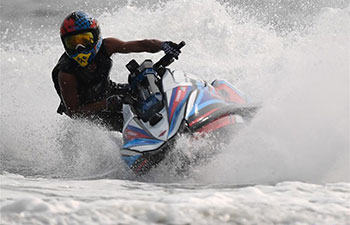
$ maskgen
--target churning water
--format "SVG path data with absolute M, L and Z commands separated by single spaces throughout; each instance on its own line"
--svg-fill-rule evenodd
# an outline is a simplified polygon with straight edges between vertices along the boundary
M 40 0 L 15 0 L 0 2 L 0 58 L 1 85 L 0 92 L 0 153 L 1 183 L 0 202 L 1 224 L 298 224 L 350 224 L 349 96 L 349 2 L 340 0 L 314 0 L 218 1 L 212 0 L 134 1 L 110 0 L 101 2 Z M 104 128 L 82 121 L 75 121 L 55 113 L 59 102 L 51 80 L 51 71 L 63 51 L 59 35 L 59 25 L 67 14 L 78 9 L 86 11 L 97 17 L 100 23 L 103 37 L 113 36 L 125 40 L 152 38 L 186 43 L 179 60 L 172 65 L 173 69 L 186 71 L 209 81 L 216 78 L 228 80 L 237 86 L 254 102 L 262 102 L 263 107 L 249 126 L 232 135 L 230 141 L 214 149 L 208 147 L 213 140 L 203 139 L 193 142 L 186 137 L 180 138 L 174 151 L 181 150 L 189 154 L 200 151 L 217 151 L 207 163 L 193 167 L 185 177 L 175 174 L 176 156 L 173 165 L 162 165 L 141 179 L 130 173 L 120 159 L 119 149 L 122 144 L 121 134 L 111 134 Z M 113 56 L 114 64 L 110 77 L 117 82 L 125 82 L 128 74 L 124 65 L 133 58 L 139 61 L 148 58 L 157 61 L 163 54 L 139 53 Z

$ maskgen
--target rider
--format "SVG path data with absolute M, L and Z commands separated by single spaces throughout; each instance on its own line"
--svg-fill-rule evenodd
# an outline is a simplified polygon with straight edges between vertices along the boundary
M 60 29 L 60 35 L 65 49 L 65 53 L 61 57 L 52 72 L 52 77 L 55 88 L 61 100 L 60 104 L 57 111 L 60 114 L 64 113 L 72 118 L 85 118 L 99 122 L 110 127 L 111 129 L 121 131 L 123 125 L 122 104 L 125 91 L 129 88 L 127 84 L 117 84 L 110 80 L 109 74 L 112 64 L 111 56 L 115 53 L 121 53 L 144 52 L 155 53 L 162 50 L 167 54 L 171 54 L 177 57 L 180 52 L 176 47 L 177 45 L 171 41 L 164 42 L 157 40 L 153 40 L 123 41 L 116 38 L 101 38 L 100 33 L 100 29 L 97 20 L 84 12 L 80 11 L 76 11 L 68 15 L 64 20 Z

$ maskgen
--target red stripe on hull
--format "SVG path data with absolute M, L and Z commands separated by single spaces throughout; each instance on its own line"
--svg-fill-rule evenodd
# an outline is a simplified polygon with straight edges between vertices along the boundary
M 175 95 L 174 98 L 175 98 L 172 106 L 169 120 L 171 121 L 175 111 L 181 101 L 185 98 L 187 92 L 187 88 L 189 87 L 184 87 L 182 86 L 177 88 L 176 93 L 173 94 Z
M 124 135 L 128 141 L 132 141 L 131 140 L 140 138 L 151 139 L 151 137 L 147 135 L 145 135 L 141 133 L 135 132 L 137 131 L 132 131 L 128 129 L 125 131 L 125 135 Z
M 230 88 L 225 85 L 221 84 L 221 85 L 215 87 L 216 89 L 220 91 L 221 90 L 227 92 L 228 92 L 229 96 L 229 100 L 233 102 L 240 103 L 246 103 L 245 99 L 244 99 L 234 91 Z
M 188 125 L 191 126 L 204 118 L 208 116 L 214 112 L 218 110 L 218 108 L 214 108 L 216 109 L 213 109 L 210 111 L 206 113 L 194 120 Z
M 235 122 L 234 117 L 230 115 L 229 115 L 222 117 L 204 126 L 198 130 L 198 132 L 203 133 L 208 133 L 210 132 L 218 129 L 228 125 L 236 123 Z

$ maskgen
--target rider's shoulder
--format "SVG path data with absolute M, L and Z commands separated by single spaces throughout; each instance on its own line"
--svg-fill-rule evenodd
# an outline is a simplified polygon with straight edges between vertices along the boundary
M 103 41 L 105 45 L 112 45 L 119 44 L 123 44 L 124 42 L 117 38 L 113 37 L 106 37 L 108 38 L 104 38 Z
M 118 48 L 119 49 L 123 46 L 124 42 L 117 38 L 111 37 L 107 37 L 109 38 L 104 38 L 103 41 L 104 48 L 106 52 L 108 55 L 112 55 L 114 53 L 118 52 Z

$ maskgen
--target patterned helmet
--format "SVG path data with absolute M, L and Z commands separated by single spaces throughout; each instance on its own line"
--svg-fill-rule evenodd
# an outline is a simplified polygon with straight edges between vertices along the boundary
M 81 67 L 85 67 L 91 62 L 98 52 L 100 48 L 102 43 L 102 39 L 100 35 L 100 29 L 97 20 L 96 20 L 86 13 L 81 11 L 76 11 L 68 15 L 64 20 L 60 28 L 60 33 L 61 39 L 65 49 L 67 55 L 71 58 L 75 60 Z

